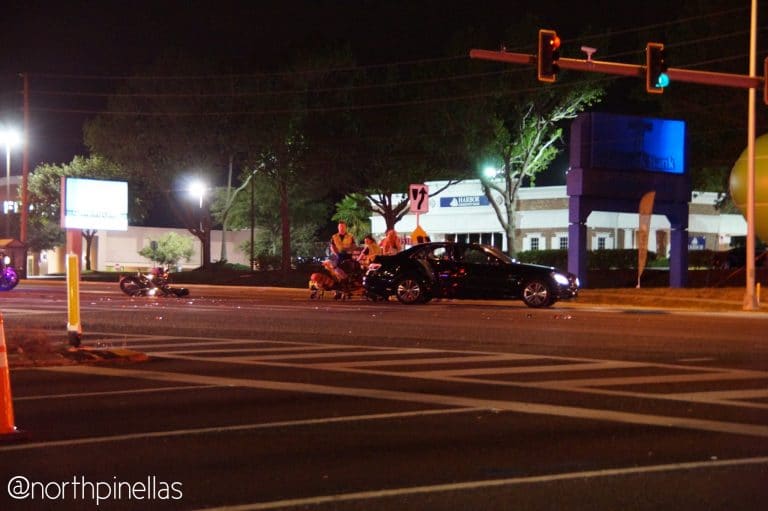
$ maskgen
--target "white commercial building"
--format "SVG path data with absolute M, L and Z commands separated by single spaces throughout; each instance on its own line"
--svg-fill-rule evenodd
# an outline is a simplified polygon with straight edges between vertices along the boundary
M 446 239 L 479 242 L 494 245 L 506 250 L 506 236 L 492 207 L 483 192 L 479 180 L 467 180 L 451 186 L 440 193 L 429 197 L 429 212 L 418 215 L 419 224 L 434 241 Z M 556 249 L 568 248 L 568 199 L 565 186 L 543 186 L 519 189 L 518 210 L 515 215 L 516 239 L 516 251 Z M 689 206 L 689 249 L 727 250 L 733 236 L 746 236 L 746 223 L 743 216 L 736 214 L 722 214 L 714 207 L 719 195 L 709 192 L 693 192 Z M 595 211 L 588 217 L 589 249 L 636 249 L 636 235 L 639 219 L 637 214 Z M 648 249 L 669 256 L 669 222 L 665 216 L 653 214 Z M 407 237 L 416 228 L 417 214 L 409 213 L 395 227 L 401 236 Z M 383 218 L 376 214 L 372 219 L 372 231 L 379 238 L 386 230 Z M 438 190 L 446 185 L 445 181 L 424 183 L 432 190 Z
M 201 266 L 201 242 L 186 229 L 178 228 L 138 227 L 130 226 L 127 231 L 97 231 L 91 250 L 91 269 L 99 271 L 126 271 L 151 268 L 155 263 L 140 255 L 138 251 L 150 245 L 150 241 L 156 241 L 165 236 L 170 232 L 175 232 L 182 236 L 191 238 L 194 251 L 189 261 L 180 261 L 179 267 L 183 269 L 193 269 Z M 60 247 L 54 250 L 45 251 L 39 254 L 29 253 L 27 259 L 28 275 L 45 275 L 65 272 L 65 247 Z M 226 259 L 231 263 L 249 266 L 249 257 L 239 247 L 243 242 L 250 241 L 250 229 L 239 231 L 227 231 L 225 239 Z M 217 230 L 211 232 L 211 256 L 213 260 L 221 260 L 222 231 Z M 83 240 L 83 252 L 87 248 Z

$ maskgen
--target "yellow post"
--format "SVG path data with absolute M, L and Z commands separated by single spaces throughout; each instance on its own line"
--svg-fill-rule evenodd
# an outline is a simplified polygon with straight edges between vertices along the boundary
M 67 328 L 70 345 L 75 347 L 79 347 L 81 342 L 82 330 L 80 319 L 79 284 L 79 276 L 80 270 L 78 254 L 67 254 L 67 273 L 68 307 L 68 321 Z

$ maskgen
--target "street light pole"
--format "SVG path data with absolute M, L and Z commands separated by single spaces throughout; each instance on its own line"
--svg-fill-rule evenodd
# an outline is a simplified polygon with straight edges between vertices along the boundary
M 748 121 L 747 176 L 746 218 L 747 222 L 746 251 L 746 273 L 745 294 L 743 304 L 743 310 L 759 310 L 759 305 L 755 291 L 755 188 L 756 184 L 755 177 L 755 135 L 756 125 L 755 114 L 756 90 L 751 87 L 748 92 Z M 757 0 L 752 0 L 751 7 L 749 66 L 749 74 L 751 78 L 756 76 Z
M 10 214 L 12 209 L 11 192 L 10 180 L 11 174 L 11 149 L 21 141 L 21 138 L 18 132 L 12 129 L 5 129 L 0 135 L 5 145 L 6 159 L 6 172 L 5 195 L 3 207 L 5 216 L 5 233 L 7 238 L 11 238 L 10 225 Z
M 210 224 L 203 210 L 204 200 L 207 190 L 206 184 L 201 181 L 194 181 L 189 186 L 189 190 L 190 194 L 198 199 L 199 208 L 198 211 L 199 228 L 198 226 L 199 237 L 201 241 L 201 268 L 207 269 L 210 257 L 209 251 L 210 243 Z
M 5 197 L 3 206 L 5 217 L 5 230 L 6 238 L 11 238 L 10 229 L 10 179 L 10 157 L 11 155 L 10 138 L 8 137 L 5 142 L 6 154 L 6 184 Z

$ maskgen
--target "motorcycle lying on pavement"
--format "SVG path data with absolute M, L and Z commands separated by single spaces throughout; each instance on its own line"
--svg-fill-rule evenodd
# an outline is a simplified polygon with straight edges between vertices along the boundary
M 0 258 L 0 291 L 8 291 L 16 287 L 19 281 L 18 275 L 14 267 L 10 265 L 10 256 L 4 256 Z
M 147 273 L 138 272 L 135 274 L 122 277 L 119 282 L 120 289 L 126 294 L 130 296 L 172 296 L 181 297 L 186 296 L 190 293 L 187 288 L 171 286 L 168 281 L 169 275 L 166 269 L 160 268 L 155 268 Z

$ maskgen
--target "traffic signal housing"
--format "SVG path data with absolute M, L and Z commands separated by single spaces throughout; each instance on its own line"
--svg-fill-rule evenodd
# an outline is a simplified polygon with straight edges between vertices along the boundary
M 556 64 L 559 58 L 560 38 L 554 30 L 539 29 L 538 44 L 537 75 L 539 81 L 546 82 L 555 82 L 560 67 Z
M 667 73 L 668 66 L 666 60 L 666 54 L 663 43 L 648 42 L 646 49 L 646 91 L 649 93 L 660 94 L 664 92 L 664 88 L 669 85 L 669 77 Z
M 764 61 L 764 102 L 767 106 L 768 104 L 768 56 Z

